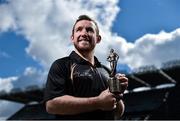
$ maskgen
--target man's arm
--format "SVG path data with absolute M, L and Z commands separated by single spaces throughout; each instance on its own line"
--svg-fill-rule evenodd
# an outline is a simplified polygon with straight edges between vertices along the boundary
M 113 110 L 114 106 L 115 102 L 116 104 L 116 99 L 115 99 L 113 94 L 109 92 L 108 88 L 107 90 L 103 91 L 99 96 L 86 98 L 81 98 L 68 95 L 60 96 L 62 97 L 57 97 L 53 99 L 46 102 L 46 108 L 47 112 L 51 113 L 52 114 L 71 115 L 76 114 L 87 112 L 88 112 L 100 109 L 101 110 Z

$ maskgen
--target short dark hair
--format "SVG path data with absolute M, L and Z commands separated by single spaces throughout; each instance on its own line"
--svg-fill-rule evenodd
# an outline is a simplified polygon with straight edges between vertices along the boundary
M 95 24 L 96 28 L 97 35 L 99 35 L 99 28 L 95 20 L 92 19 L 92 18 L 87 15 L 80 15 L 76 21 L 73 26 L 72 33 L 73 36 L 74 32 L 74 31 L 76 23 L 82 20 L 87 20 L 91 21 Z

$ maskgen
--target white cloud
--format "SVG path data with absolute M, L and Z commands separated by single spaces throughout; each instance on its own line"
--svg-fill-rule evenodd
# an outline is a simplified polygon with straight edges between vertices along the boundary
M 19 77 L 10 77 L 0 78 L 0 92 L 2 91 L 9 92 L 13 89 L 20 89 L 24 90 L 25 89 L 29 86 L 33 86 L 36 85 L 41 88 L 45 82 L 46 81 L 47 73 L 46 71 L 39 70 L 36 68 L 32 67 L 28 67 L 25 69 L 23 74 L 18 76 Z
M 27 67 L 22 75 L 21 74 L 17 80 L 12 82 L 12 83 L 14 87 L 15 88 L 26 89 L 26 87 L 34 85 L 37 85 L 38 87 L 42 87 L 46 80 L 47 74 L 45 71 L 39 70 L 37 68 L 31 67 Z
M 132 67 L 134 67 L 136 68 L 140 66 L 149 65 L 155 65 L 159 67 L 162 63 L 173 60 L 180 59 L 180 54 L 178 51 L 180 47 L 180 29 L 177 29 L 169 33 L 167 33 L 163 31 L 158 34 L 147 34 L 137 40 L 136 41 L 131 49 L 129 49 L 126 55 L 127 57 L 123 60 L 127 63 Z
M 13 87 L 12 82 L 18 79 L 18 77 L 10 77 L 6 78 L 0 78 L 0 88 L 1 86 L 0 91 L 4 91 L 9 92 Z
M 0 24 L 0 32 L 3 31 L 1 32 L 6 31 L 7 31 L 11 29 L 12 29 L 12 30 L 16 28 L 16 24 L 15 21 L 14 16 L 10 7 L 11 6 L 5 5 L 7 4 L 4 4 L 0 5 L 0 14 L 1 12 L 0 17 L 0 21 L 1 19 Z
M 29 46 L 26 48 L 26 52 L 30 55 L 36 60 L 38 61 L 47 69 L 54 60 L 65 55 L 69 54 L 73 47 L 72 46 L 70 40 L 71 31 L 73 23 L 77 17 L 81 14 L 87 14 L 91 16 L 96 19 L 103 33 L 109 32 L 111 26 L 113 21 L 118 13 L 119 9 L 117 5 L 118 0 L 88 0 L 90 1 L 82 0 L 41 0 L 42 1 L 30 0 L 26 1 L 22 0 L 12 0 L 8 4 L 0 5 L 0 12 L 8 11 L 1 15 L 0 16 L 5 21 L 9 18 L 8 25 L 5 26 L 5 22 L 0 22 L 0 30 L 6 30 L 13 29 L 17 33 L 23 34 L 29 42 Z M 99 55 L 102 53 L 98 51 Z M 109 38 L 108 36 L 103 38 Z M 106 45 L 110 43 L 109 41 Z

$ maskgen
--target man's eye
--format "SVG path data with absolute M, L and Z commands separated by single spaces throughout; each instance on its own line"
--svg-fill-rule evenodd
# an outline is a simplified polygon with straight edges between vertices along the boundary
M 77 28 L 76 31 L 81 31 L 83 29 L 81 28 Z
M 87 28 L 87 32 L 93 32 L 95 31 L 91 28 Z

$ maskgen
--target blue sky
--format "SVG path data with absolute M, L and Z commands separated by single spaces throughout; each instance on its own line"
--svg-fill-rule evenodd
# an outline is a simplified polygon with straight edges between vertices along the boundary
M 19 35 L 17 35 L 13 32 L 5 32 L 0 34 L 0 39 L 1 43 L 0 48 L 1 53 L 0 56 L 0 66 L 2 69 L 0 75 L 0 77 L 5 77 L 17 75 L 21 74 L 27 66 L 34 66 L 39 67 L 39 64 L 33 60 L 30 56 L 26 54 L 25 49 L 26 46 L 27 48 L 28 43 L 23 36 Z
M 56 59 L 68 55 L 73 48 L 70 42 L 70 34 L 73 23 L 80 14 L 87 14 L 93 17 L 98 22 L 100 29 L 100 33 L 102 36 L 102 41 L 97 47 L 95 55 L 105 64 L 107 64 L 106 59 L 107 55 L 109 52 L 110 48 L 114 48 L 120 57 L 119 62 L 119 69 L 126 69 L 128 67 L 132 69 L 147 65 L 155 65 L 159 68 L 163 62 L 180 59 L 180 54 L 177 53 L 180 46 L 180 13 L 179 15 L 180 7 L 180 0 L 102 0 L 91 0 L 87 1 L 81 0 L 74 2 L 74 0 L 53 0 L 55 1 L 47 0 L 38 1 L 34 0 L 9 0 L 9 3 L 5 0 L 0 0 L 0 91 L 4 90 L 9 91 L 14 88 L 25 88 L 29 85 L 41 85 L 45 83 L 48 70 L 52 62 Z M 0 112 L 6 110 L 1 108 Z
M 120 9 L 121 7 L 121 12 L 119 12 L 117 17 L 115 20 L 114 25 L 112 31 L 119 33 L 117 34 L 123 37 L 128 41 L 132 41 L 133 42 L 138 38 L 142 37 L 144 34 L 149 33 L 158 34 L 161 30 L 165 30 L 166 32 L 170 32 L 180 27 L 180 13 L 179 15 L 180 7 L 180 1 L 178 0 L 121 0 L 119 3 Z

